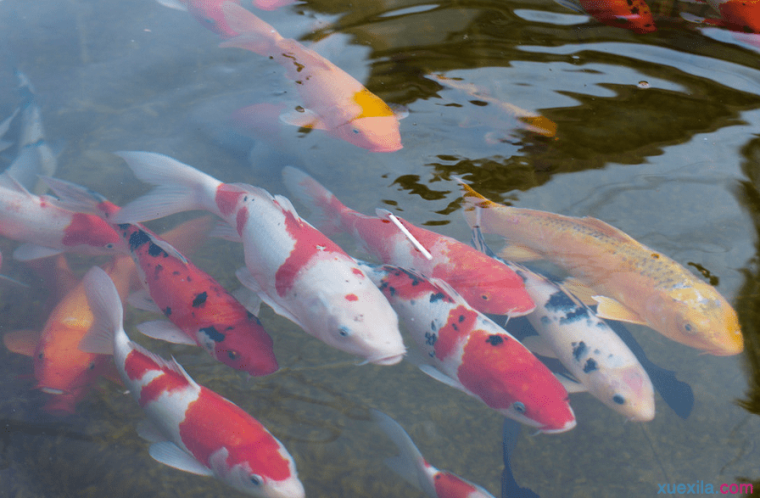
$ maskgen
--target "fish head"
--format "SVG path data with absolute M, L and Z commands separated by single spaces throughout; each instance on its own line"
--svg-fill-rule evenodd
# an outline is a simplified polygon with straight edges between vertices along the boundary
M 678 342 L 704 351 L 710 354 L 721 356 L 740 354 L 744 350 L 743 337 L 736 312 L 728 302 L 710 285 L 701 281 L 696 281 L 692 284 L 672 289 L 659 305 L 664 321 L 665 335 Z
M 624 416 L 629 420 L 643 422 L 650 421 L 654 418 L 655 410 L 654 389 L 650 379 L 645 370 L 638 364 L 625 365 L 618 368 L 594 372 L 588 376 L 586 381 L 593 384 L 588 386 L 589 391 L 594 393 L 605 405 Z
M 246 372 L 253 376 L 263 376 L 273 373 L 278 370 L 279 366 L 273 351 L 273 342 L 257 318 L 249 313 L 248 318 L 242 321 L 224 328 L 211 326 L 198 329 L 198 337 L 201 345 L 219 361 L 237 370 Z
M 246 494 L 263 498 L 305 498 L 305 492 L 302 484 L 298 477 L 292 457 L 287 452 L 282 445 L 262 428 L 266 433 L 261 444 L 250 447 L 241 447 L 233 448 L 232 454 L 225 448 L 218 450 L 210 456 L 209 463 L 214 473 L 218 478 L 234 488 Z M 272 449 L 276 454 L 269 454 Z M 273 441 L 275 448 L 271 445 Z
M 355 145 L 373 152 L 394 152 L 403 148 L 400 135 L 398 119 L 393 115 L 387 116 L 376 116 L 360 117 L 329 130 L 332 135 Z
M 310 329 L 311 333 L 330 346 L 360 357 L 371 363 L 381 365 L 391 365 L 401 361 L 406 350 L 398 326 L 398 317 L 385 297 L 366 275 L 356 265 L 342 265 L 338 267 L 330 266 L 320 273 L 320 288 L 306 295 L 300 292 L 302 302 L 306 306 L 308 323 L 304 323 L 305 328 Z
M 129 254 L 127 244 L 110 224 L 98 216 L 93 214 L 75 213 L 70 224 L 65 229 L 61 244 L 66 247 L 71 247 L 80 252 L 97 255 L 108 254 Z

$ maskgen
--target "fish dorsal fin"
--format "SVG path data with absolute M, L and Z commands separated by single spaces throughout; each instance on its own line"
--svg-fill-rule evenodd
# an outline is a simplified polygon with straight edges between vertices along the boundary
M 213 471 L 199 462 L 199 461 L 172 442 L 168 441 L 154 443 L 150 446 L 149 451 L 150 456 L 159 462 L 171 467 L 193 474 L 205 476 L 213 476 Z
M 557 358 L 557 354 L 539 334 L 525 337 L 521 342 L 524 346 L 533 353 L 549 358 Z
M 557 284 L 560 288 L 576 298 L 585 305 L 590 306 L 597 304 L 597 301 L 592 297 L 598 294 L 598 293 L 575 277 L 569 277 L 563 281 L 561 285 Z
M 585 217 L 578 220 L 581 224 L 598 231 L 609 237 L 622 242 L 634 242 L 638 244 L 637 241 L 621 230 L 601 220 L 590 217 Z
M 289 212 L 295 216 L 296 220 L 300 222 L 301 219 L 291 201 L 286 197 L 282 195 L 278 194 L 274 196 L 274 200 L 279 204 L 283 211 Z
M 436 287 L 453 300 L 456 305 L 463 305 L 470 309 L 472 308 L 462 296 L 446 281 L 440 278 L 427 278 L 430 283 Z M 409 272 L 421 279 L 426 279 L 423 275 L 413 272 Z
M 143 233 L 148 236 L 148 237 L 152 243 L 160 248 L 170 256 L 180 261 L 185 265 L 189 264 L 188 260 L 176 249 L 168 242 L 152 234 L 143 229 Z
M 7 333 L 3 337 L 3 342 L 5 346 L 9 351 L 27 356 L 33 356 L 35 350 L 40 338 L 40 332 L 32 330 L 19 330 Z
M 593 296 L 593 298 L 598 304 L 596 314 L 598 318 L 620 321 L 648 326 L 648 323 L 637 313 L 616 300 L 605 296 Z
M 589 390 L 582 383 L 573 377 L 571 377 L 566 374 L 558 373 L 554 373 L 555 376 L 564 387 L 568 393 L 573 393 L 586 392 Z
M 47 176 L 41 176 L 41 178 L 53 191 L 59 199 L 58 203 L 60 206 L 73 211 L 94 214 L 100 214 L 97 207 L 101 202 L 107 202 L 106 198 L 100 194 L 85 187 L 60 179 Z

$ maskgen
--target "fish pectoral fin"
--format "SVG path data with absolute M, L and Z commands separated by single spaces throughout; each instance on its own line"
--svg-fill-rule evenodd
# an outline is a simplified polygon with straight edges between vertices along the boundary
M 61 250 L 29 243 L 23 243 L 14 250 L 13 254 L 13 258 L 19 261 L 29 261 L 54 256 L 63 252 Z
M 409 116 L 409 111 L 407 107 L 403 105 L 399 104 L 390 103 L 386 105 L 388 105 L 392 111 L 394 115 L 397 120 L 401 120 Z
M 584 304 L 588 306 L 596 305 L 597 303 L 593 296 L 599 295 L 594 290 L 574 277 L 569 277 L 561 284 L 561 288 L 574 296 Z
M 204 465 L 170 441 L 165 441 L 152 444 L 149 449 L 150 456 L 157 461 L 171 467 L 187 472 L 198 475 L 207 476 L 213 475 L 213 471 Z
M 573 393 L 586 392 L 589 390 L 582 383 L 573 377 L 560 373 L 555 373 L 554 375 L 565 388 L 568 393 Z
M 242 239 L 235 229 L 227 223 L 221 221 L 216 223 L 212 230 L 209 232 L 209 236 L 226 240 L 231 242 L 242 243 Z
M 603 296 L 593 296 L 593 298 L 598 304 L 596 314 L 599 318 L 619 321 L 648 326 L 648 323 L 637 313 L 614 299 Z
M 130 305 L 139 310 L 159 313 L 163 313 L 150 296 L 147 290 L 141 289 L 129 295 L 127 301 Z
M 259 314 L 262 300 L 257 293 L 254 292 L 250 289 L 244 286 L 242 286 L 232 292 L 233 297 L 237 300 L 251 313 L 257 317 Z
M 167 441 L 167 439 L 151 421 L 147 419 L 142 419 L 137 423 L 136 430 L 138 436 L 147 441 L 153 443 L 158 443 Z
M 178 0 L 156 0 L 161 5 L 175 10 L 188 11 L 187 6 Z
M 498 252 L 498 256 L 508 261 L 522 262 L 536 260 L 545 258 L 542 255 L 524 246 L 514 245 L 507 245 Z
M 537 335 L 533 335 L 524 338 L 521 342 L 528 350 L 535 354 L 549 358 L 557 358 L 557 354 L 541 336 Z
M 467 392 L 461 384 L 456 380 L 446 375 L 431 365 L 424 364 L 419 366 L 420 370 L 429 376 L 449 386 L 464 392 Z
M 272 308 L 275 313 L 290 320 L 302 328 L 304 328 L 301 324 L 299 320 L 295 317 L 287 310 L 278 303 L 271 299 L 269 295 L 263 290 L 250 272 L 245 266 L 236 271 L 236 275 L 241 284 L 252 291 L 256 293 L 263 302 Z
M 28 356 L 33 356 L 35 350 L 40 338 L 40 332 L 32 330 L 19 330 L 7 333 L 3 337 L 3 342 L 6 348 L 10 351 L 18 354 L 22 354 Z
M 301 128 L 326 130 L 327 128 L 323 122 L 316 113 L 308 109 L 303 111 L 297 111 L 295 110 L 284 113 L 280 115 L 280 119 L 283 123 Z
M 136 328 L 145 336 L 171 343 L 197 346 L 197 343 L 191 338 L 181 329 L 171 322 L 167 320 L 156 320 L 140 323 Z

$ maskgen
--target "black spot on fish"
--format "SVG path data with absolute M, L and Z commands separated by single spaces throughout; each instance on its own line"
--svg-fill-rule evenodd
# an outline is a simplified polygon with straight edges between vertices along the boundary
M 395 296 L 396 292 L 396 290 L 394 287 L 390 286 L 388 288 L 389 295 L 392 297 Z
M 504 341 L 503 337 L 499 335 L 490 335 L 485 341 L 493 346 L 496 346 L 501 345 Z
M 586 348 L 587 350 L 585 343 L 581 341 L 582 342 L 576 343 L 571 343 L 573 347 L 573 355 L 576 361 L 579 361 L 582 356 L 586 353 Z
M 159 277 L 159 276 L 163 269 L 163 266 L 159 264 L 154 267 L 154 276 L 157 280 Z
M 193 301 L 191 306 L 195 308 L 199 307 L 206 302 L 208 295 L 207 297 L 207 292 L 204 291 L 196 296 Z
M 584 373 L 589 373 L 598 369 L 597 363 L 593 359 L 589 358 L 583 368 Z
M 464 321 L 465 319 L 465 315 L 460 315 L 458 319 L 458 320 L 460 323 Z
M 588 317 L 588 309 L 584 307 L 579 307 L 572 311 L 568 311 L 564 317 L 560 319 L 559 323 L 562 324 L 569 323 L 583 319 Z
M 632 8 L 631 9 L 631 13 L 637 15 L 639 14 L 639 9 L 638 7 L 634 7 Z M 657 255 L 653 255 L 654 257 L 658 257 Z
M 540 322 L 541 320 L 541 324 L 548 326 L 551 322 L 551 320 L 546 316 L 542 316 Z
M 163 312 L 164 312 L 165 316 L 170 316 L 172 312 L 172 309 L 170 307 L 166 307 Z
M 150 242 L 148 250 L 148 253 L 150 256 L 157 257 L 163 254 L 164 257 L 168 257 L 168 253 L 167 253 L 160 247 L 152 242 Z
M 129 245 L 131 250 L 135 250 L 144 244 L 150 242 L 150 238 L 143 230 L 139 230 L 132 233 L 129 238 Z
M 451 324 L 452 328 L 456 331 L 460 331 L 459 330 L 456 324 L 454 323 Z
M 437 331 L 437 327 L 434 319 L 431 323 L 430 327 L 433 332 L 435 332 Z
M 437 335 L 433 333 L 426 332 L 425 335 L 425 343 L 428 345 L 433 346 L 437 340 Z
M 131 225 L 129 224 L 119 224 L 117 225 L 119 229 L 124 230 L 129 229 Z
M 202 328 L 198 331 L 203 333 L 212 340 L 217 343 L 221 342 L 225 340 L 225 335 L 216 330 L 213 326 Z
M 433 294 L 431 294 L 430 299 L 430 303 L 433 303 L 441 300 L 444 299 L 445 295 L 444 293 L 440 292 L 439 293 Z
M 576 304 L 563 292 L 559 291 L 551 295 L 549 299 L 546 304 L 546 308 L 551 311 L 563 311 L 569 309 L 575 308 Z
M 175 276 L 181 275 L 180 274 L 180 272 L 178 271 L 174 271 L 171 273 Z
M 618 394 L 617 394 L 613 396 L 613 401 L 616 403 L 621 405 L 625 403 L 625 398 L 622 396 Z

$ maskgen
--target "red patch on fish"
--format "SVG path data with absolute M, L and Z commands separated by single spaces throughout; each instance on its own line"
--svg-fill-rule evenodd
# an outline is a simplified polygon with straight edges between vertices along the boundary
M 285 228 L 296 244 L 285 261 L 278 269 L 275 275 L 276 291 L 281 297 L 285 296 L 293 286 L 300 271 L 308 265 L 313 258 L 322 253 L 326 254 L 333 253 L 342 259 L 348 257 L 340 247 L 329 239 L 323 234 L 309 225 L 298 221 L 290 211 L 282 211 L 285 219 Z
M 358 268 L 353 268 L 352 270 L 352 274 L 353 273 L 361 278 L 365 278 L 365 274 Z
M 124 366 L 125 372 L 130 380 L 139 381 L 148 372 L 152 370 L 160 370 L 160 368 L 152 358 L 137 350 L 132 350 L 126 357 Z
M 473 485 L 466 482 L 457 476 L 448 472 L 441 471 L 434 475 L 434 486 L 438 498 L 463 498 L 478 490 Z
M 163 394 L 169 394 L 173 391 L 188 387 L 190 384 L 186 378 L 180 374 L 165 367 L 160 370 L 164 373 L 152 380 L 148 385 L 142 386 L 140 394 L 139 405 L 143 407 L 150 403 L 155 401 Z
M 246 193 L 238 187 L 221 183 L 217 189 L 215 200 L 218 208 L 223 216 L 227 216 L 233 212 L 239 201 L 239 198 Z
M 280 453 L 280 444 L 260 423 L 237 406 L 202 386 L 198 398 L 189 404 L 183 421 L 179 425 L 179 431 L 182 441 L 195 458 L 207 466 L 211 454 L 226 446 L 229 452 L 227 464 L 230 468 L 241 462 L 249 462 L 252 471 L 268 479 L 279 481 L 289 478 L 291 474 L 289 460 Z
M 238 234 L 242 236 L 242 232 L 248 219 L 248 215 L 249 215 L 247 207 L 241 207 L 238 211 L 236 217 L 236 229 Z
M 435 352 L 436 356 L 440 361 L 444 361 L 455 352 L 458 344 L 461 340 L 469 335 L 476 324 L 478 315 L 477 312 L 464 306 L 460 305 L 449 312 L 447 323 L 438 332 L 438 339 L 435 343 Z
M 74 213 L 71 222 L 64 230 L 64 236 L 61 241 L 63 245 L 68 247 L 80 245 L 88 245 L 94 247 L 104 247 L 109 244 L 117 244 L 119 240 L 119 236 L 110 225 L 101 218 L 97 216 L 83 213 Z
M 351 294 L 347 294 L 345 297 L 346 300 L 351 301 L 357 301 L 358 299 L 358 298 L 355 293 L 354 295 L 353 293 Z

